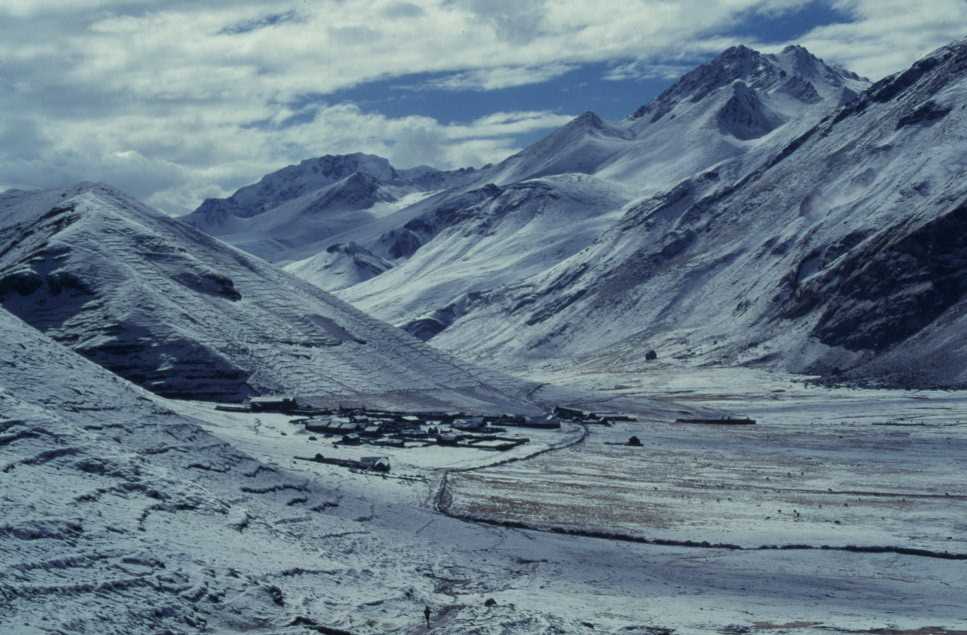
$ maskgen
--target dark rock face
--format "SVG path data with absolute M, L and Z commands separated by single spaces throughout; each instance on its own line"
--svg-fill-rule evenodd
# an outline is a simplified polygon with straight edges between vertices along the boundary
M 368 209 L 378 202 L 388 202 L 394 200 L 392 196 L 381 190 L 381 182 L 374 177 L 362 173 L 356 172 L 342 182 L 325 193 L 307 207 L 303 213 L 307 214 L 324 213 L 333 209 L 348 210 Z
M 158 334 L 149 332 L 133 324 L 123 324 L 110 330 L 111 339 L 99 345 L 76 349 L 85 357 L 124 378 L 162 396 L 171 398 L 222 401 L 242 401 L 256 392 L 247 382 L 254 371 L 239 366 L 210 349 L 188 340 L 159 341 Z
M 43 286 L 44 282 L 43 278 L 35 272 L 27 270 L 12 271 L 0 277 L 0 303 L 2 303 L 5 297 L 9 294 L 15 293 L 21 296 L 26 296 L 31 294 Z
M 174 274 L 172 278 L 192 290 L 214 296 L 225 298 L 232 301 L 239 301 L 242 297 L 241 293 L 237 290 L 232 279 L 226 276 L 213 272 L 182 271 Z
M 719 127 L 723 134 L 729 134 L 740 140 L 749 140 L 762 137 L 781 125 L 782 119 L 763 104 L 756 93 L 743 82 L 736 82 L 733 88 L 733 95 L 715 117 Z
M 855 103 L 859 98 L 859 94 L 855 91 L 847 87 L 843 87 L 839 100 L 839 106 L 842 107 L 849 106 Z
M 488 301 L 488 294 L 481 292 L 469 292 L 450 304 L 434 311 L 429 315 L 411 321 L 401 326 L 403 330 L 424 341 L 428 341 L 449 327 L 455 322 L 477 306 L 484 304 Z
M 931 125 L 947 116 L 953 110 L 949 107 L 941 106 L 931 100 L 921 105 L 908 114 L 901 117 L 898 121 L 896 128 L 900 129 L 904 127 L 918 125 Z
M 836 116 L 834 124 L 848 117 L 862 113 L 873 104 L 899 103 L 907 99 L 930 99 L 952 82 L 960 80 L 967 72 L 967 42 L 962 41 L 956 44 L 946 47 L 930 57 L 918 61 L 905 71 L 880 80 Z
M 813 334 L 825 344 L 855 350 L 883 351 L 915 334 L 967 295 L 967 243 L 962 239 L 967 231 L 967 201 L 949 212 L 921 225 L 914 225 L 915 221 L 870 238 L 835 266 L 807 282 L 787 310 L 787 317 L 793 317 L 821 302 L 822 313 Z
M 344 256 L 351 259 L 354 267 L 367 279 L 378 275 L 393 267 L 392 263 L 386 261 L 355 242 L 337 243 L 326 248 L 325 252 L 333 256 Z
M 781 91 L 805 103 L 813 104 L 818 102 L 822 99 L 815 87 L 811 82 L 798 76 L 794 76 L 789 78 L 780 88 Z
M 885 78 L 869 89 L 868 94 L 872 101 L 883 103 L 893 100 L 915 84 L 927 73 L 940 64 L 940 60 L 936 58 L 927 58 L 917 62 L 909 69 L 899 74 Z
M 407 258 L 415 253 L 424 244 L 424 238 L 416 232 L 405 227 L 404 228 L 391 230 L 382 235 L 379 240 L 379 244 L 382 250 L 389 258 L 394 259 Z
M 384 233 L 378 240 L 379 251 L 392 259 L 406 258 L 412 255 L 445 227 L 456 224 L 479 213 L 481 207 L 502 194 L 503 190 L 494 184 L 488 184 L 483 187 L 448 199 L 426 213 L 408 222 L 401 228 Z
M 402 325 L 402 329 L 420 340 L 427 341 L 431 339 L 447 328 L 446 325 L 434 318 L 420 318 Z

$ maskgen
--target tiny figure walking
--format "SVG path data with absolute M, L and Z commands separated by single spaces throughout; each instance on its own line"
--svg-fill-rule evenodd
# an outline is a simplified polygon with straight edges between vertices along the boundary
M 430 626 L 430 622 L 431 610 L 429 606 L 425 606 L 424 613 L 424 617 L 426 622 L 426 626 L 429 630 Z

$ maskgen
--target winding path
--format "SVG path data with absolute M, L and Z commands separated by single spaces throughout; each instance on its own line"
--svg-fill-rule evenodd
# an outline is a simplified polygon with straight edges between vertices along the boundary
M 584 424 L 572 424 L 580 429 L 580 434 L 575 438 L 566 440 L 562 442 L 545 447 L 525 455 L 510 457 L 480 465 L 458 468 L 443 468 L 436 470 L 430 488 L 430 493 L 428 500 L 433 509 L 439 513 L 470 522 L 476 522 L 472 519 L 462 518 L 451 513 L 449 509 L 453 497 L 449 494 L 447 480 L 450 473 L 466 473 L 503 466 L 532 459 L 542 455 L 571 448 L 584 442 L 589 434 L 588 426 Z

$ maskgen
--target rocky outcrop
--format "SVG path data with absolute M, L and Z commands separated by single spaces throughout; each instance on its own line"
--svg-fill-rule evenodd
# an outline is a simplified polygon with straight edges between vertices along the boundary
M 716 120 L 720 130 L 724 134 L 728 134 L 740 140 L 748 140 L 762 137 L 781 125 L 782 119 L 766 107 L 755 92 L 750 89 L 744 82 L 738 81 L 733 86 L 733 95 L 716 114 Z

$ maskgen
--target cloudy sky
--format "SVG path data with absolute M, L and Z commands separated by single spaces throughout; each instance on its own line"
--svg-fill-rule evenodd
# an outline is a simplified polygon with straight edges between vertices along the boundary
M 587 109 L 617 120 L 656 95 L 684 71 L 738 42 L 769 51 L 797 41 L 824 58 L 874 79 L 896 72 L 936 47 L 967 35 L 967 0 L 482 0 L 1 0 L 0 13 L 0 188 L 57 186 L 85 179 L 109 182 L 172 214 L 191 210 L 205 197 L 223 195 L 287 164 L 321 154 L 366 151 L 389 157 L 399 168 L 423 164 L 450 168 L 499 160 Z

